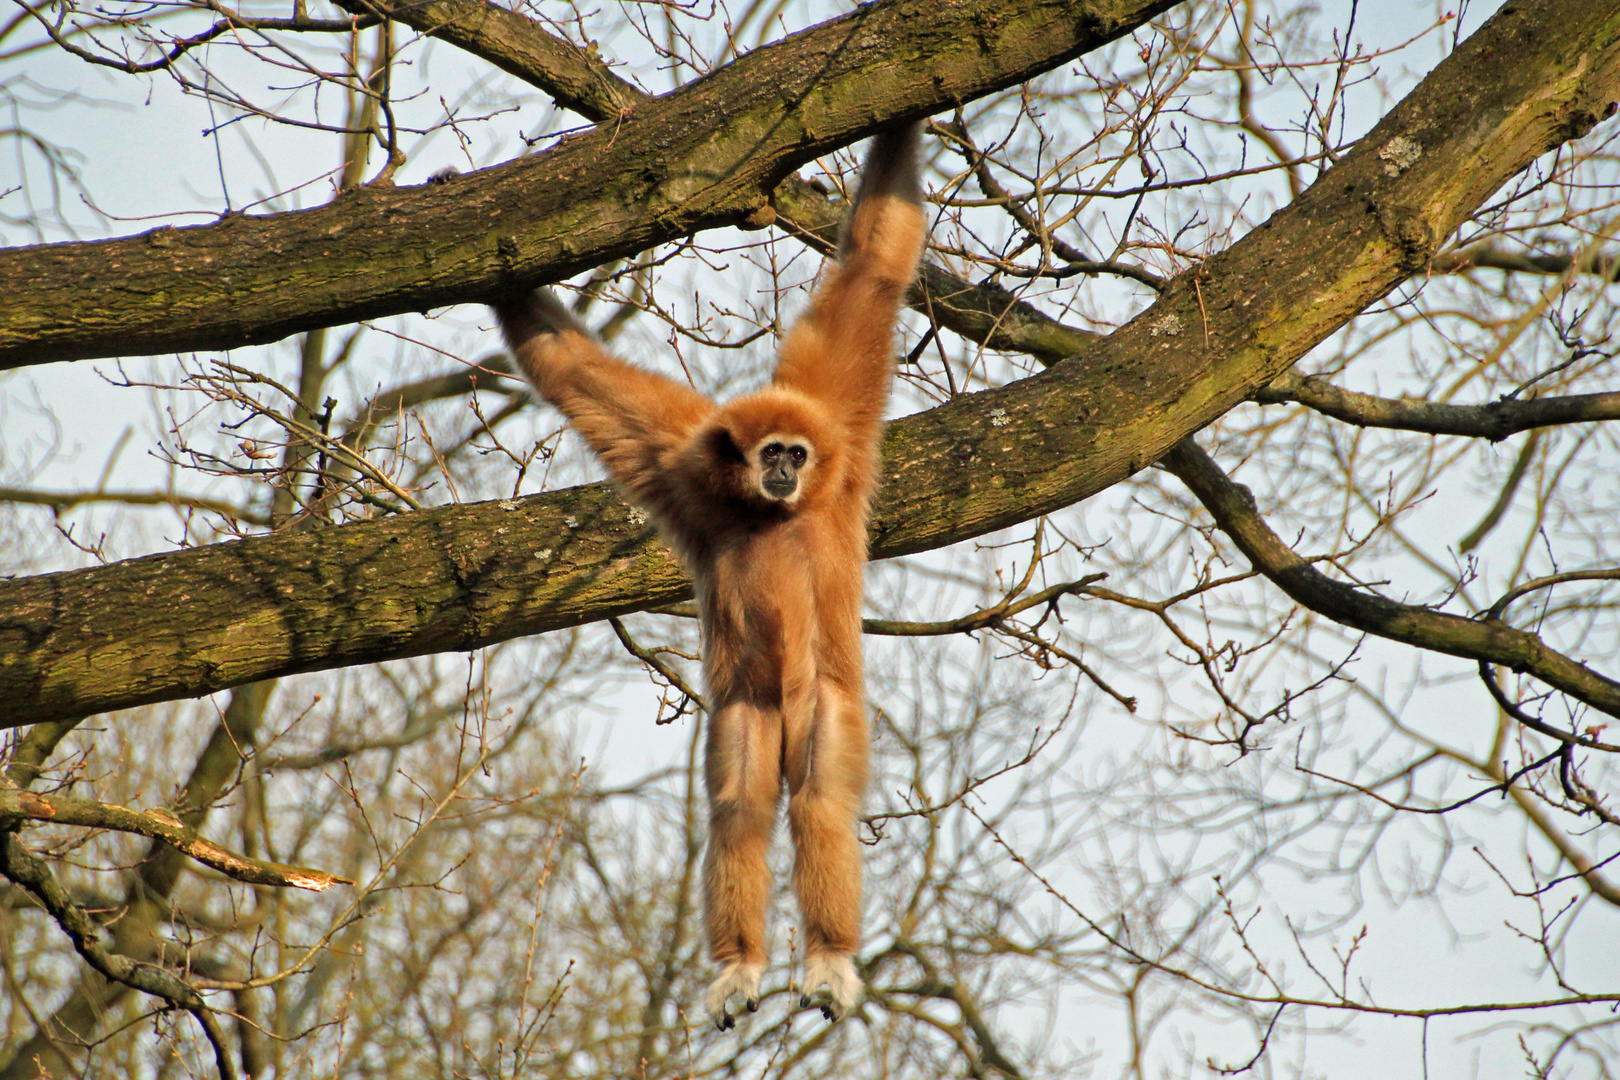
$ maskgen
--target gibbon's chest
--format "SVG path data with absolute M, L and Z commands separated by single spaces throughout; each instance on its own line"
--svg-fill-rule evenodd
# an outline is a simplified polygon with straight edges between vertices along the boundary
M 814 585 L 817 574 L 818 553 L 815 548 L 814 531 L 791 519 L 763 529 L 741 530 L 721 538 L 704 561 L 707 565 L 696 568 L 705 592 L 732 618 L 765 618 L 774 621 L 780 609 L 813 606 Z
M 705 640 L 725 640 L 746 649 L 776 654 L 780 649 L 799 650 L 810 644 L 816 613 L 817 556 L 806 535 L 790 521 L 773 528 L 737 533 L 720 539 L 693 568 L 697 586 L 697 597 Z

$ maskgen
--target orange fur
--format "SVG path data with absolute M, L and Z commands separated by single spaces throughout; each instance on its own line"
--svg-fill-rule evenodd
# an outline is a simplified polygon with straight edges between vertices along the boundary
M 704 677 L 711 700 L 706 763 L 711 833 L 705 863 L 706 925 L 712 959 L 725 967 L 709 996 L 722 1028 L 731 1025 L 725 999 L 739 991 L 753 1008 L 765 956 L 766 856 L 784 783 L 796 858 L 792 877 L 803 917 L 807 970 L 832 990 L 828 1015 L 848 1009 L 860 987 L 849 959 L 859 945 L 861 884 L 856 821 L 867 778 L 867 724 L 864 706 L 860 614 L 869 504 L 877 473 L 881 420 L 892 379 L 892 332 L 900 304 L 915 275 L 925 231 L 915 163 L 917 128 L 909 127 L 876 139 L 834 263 L 829 264 L 809 310 L 788 334 L 771 387 L 718 406 L 690 388 L 611 358 L 552 294 L 542 291 L 495 308 L 519 364 L 541 394 L 565 414 L 632 498 L 649 510 L 694 579 L 702 628 Z M 766 457 L 771 447 L 807 453 L 791 495 L 780 498 L 765 491 Z

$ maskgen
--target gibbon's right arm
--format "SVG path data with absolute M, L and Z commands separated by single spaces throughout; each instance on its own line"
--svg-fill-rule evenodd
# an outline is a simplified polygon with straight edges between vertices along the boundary
M 916 161 L 921 124 L 908 124 L 875 137 L 863 168 L 860 184 L 842 231 L 835 263 L 829 264 L 810 307 L 785 340 L 775 380 L 829 403 L 857 437 L 875 439 L 891 381 L 893 328 L 905 295 L 917 275 L 926 228 Z
M 682 447 L 714 407 L 712 401 L 683 384 L 618 360 L 603 349 L 597 339 L 549 289 L 538 289 L 524 296 L 492 305 L 518 366 L 542 397 L 559 409 L 592 448 L 616 480 L 639 502 L 660 508 L 670 497 L 668 452 Z

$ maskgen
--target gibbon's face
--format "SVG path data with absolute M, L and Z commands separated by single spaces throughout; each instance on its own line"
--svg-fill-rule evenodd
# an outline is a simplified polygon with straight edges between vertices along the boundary
M 841 459 L 837 427 L 831 423 L 819 403 L 793 391 L 775 387 L 731 401 L 718 410 L 706 435 L 698 441 L 703 453 L 700 467 L 725 498 L 742 500 L 759 511 L 798 512 L 818 501 L 821 492 L 839 481 Z
M 808 440 L 796 435 L 772 433 L 760 441 L 749 455 L 750 463 L 759 492 L 767 499 L 791 505 L 796 502 L 802 490 L 801 471 L 807 470 L 812 455 Z

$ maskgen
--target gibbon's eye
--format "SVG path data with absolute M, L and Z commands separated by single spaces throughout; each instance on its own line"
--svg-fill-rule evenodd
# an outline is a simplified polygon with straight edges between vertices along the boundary
M 772 443 L 765 446 L 761 451 L 761 459 L 766 463 L 772 463 L 776 461 L 784 450 L 783 444 L 777 443 Z
M 789 456 L 795 468 L 802 467 L 806 462 L 808 455 L 806 448 L 797 444 L 788 449 Z

